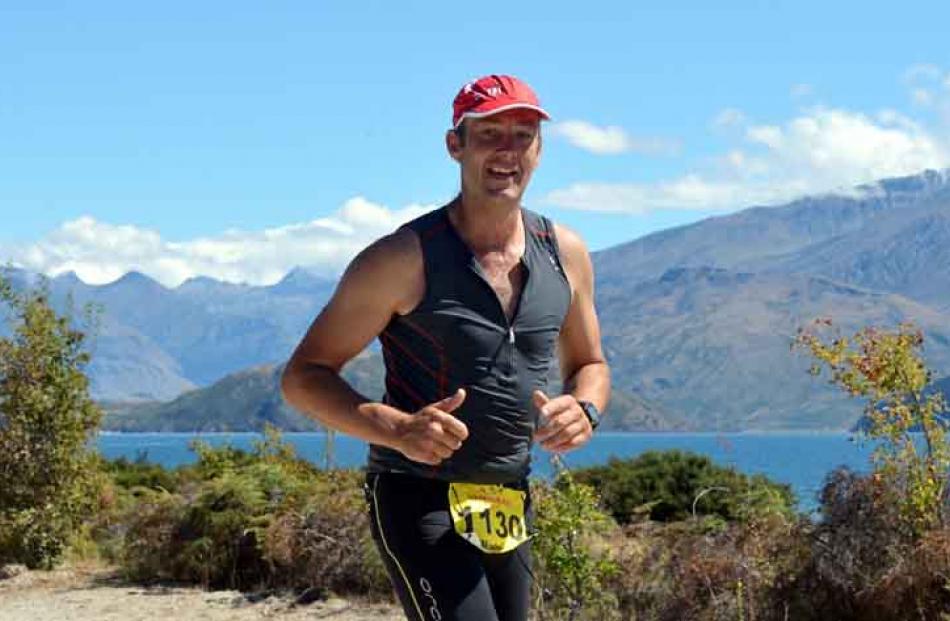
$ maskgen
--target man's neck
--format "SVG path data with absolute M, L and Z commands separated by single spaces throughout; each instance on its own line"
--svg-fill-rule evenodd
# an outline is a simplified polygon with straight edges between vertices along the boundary
M 491 202 L 476 203 L 460 195 L 448 205 L 449 217 L 454 227 L 472 250 L 478 253 L 483 252 L 503 251 L 512 248 L 516 249 L 523 245 L 524 235 L 520 205 Z

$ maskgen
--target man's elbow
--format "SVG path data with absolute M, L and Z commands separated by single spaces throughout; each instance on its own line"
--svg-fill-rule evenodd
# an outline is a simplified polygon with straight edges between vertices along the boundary
M 322 392 L 320 388 L 330 376 L 338 374 L 338 370 L 326 365 L 315 362 L 306 361 L 292 356 L 283 370 L 280 381 L 280 389 L 284 400 L 293 407 L 301 411 L 308 411 L 315 400 L 320 398 Z
M 295 358 L 291 358 L 286 365 L 281 375 L 280 382 L 280 389 L 283 399 L 290 405 L 298 409 L 302 408 L 305 397 L 303 391 L 306 383 L 304 378 L 305 372 L 303 368 Z
M 294 374 L 295 372 L 293 362 L 289 361 L 285 366 L 281 374 L 280 381 L 280 390 L 282 398 L 288 403 L 293 405 L 293 397 L 295 382 Z

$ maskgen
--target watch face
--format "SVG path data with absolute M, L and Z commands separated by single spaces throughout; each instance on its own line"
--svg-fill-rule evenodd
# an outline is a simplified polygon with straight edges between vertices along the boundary
M 596 429 L 600 423 L 600 414 L 596 406 L 592 403 L 588 401 L 580 401 L 579 403 L 590 422 L 593 429 Z

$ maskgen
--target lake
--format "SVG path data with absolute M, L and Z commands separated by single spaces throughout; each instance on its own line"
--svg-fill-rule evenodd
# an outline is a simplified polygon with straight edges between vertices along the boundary
M 745 474 L 764 474 L 773 480 L 791 485 L 799 500 L 799 509 L 812 512 L 817 504 L 817 494 L 827 474 L 842 464 L 858 471 L 868 471 L 872 445 L 844 432 L 772 432 L 766 433 L 598 433 L 587 446 L 564 456 L 568 468 L 606 463 L 610 457 L 631 457 L 649 450 L 679 449 L 707 455 L 718 464 L 734 467 Z M 133 460 L 141 455 L 150 461 L 169 467 L 193 462 L 196 456 L 189 449 L 190 442 L 198 438 L 216 446 L 229 443 L 238 448 L 249 449 L 260 435 L 255 433 L 102 433 L 95 444 L 108 459 L 123 456 Z M 326 464 L 326 435 L 322 433 L 287 433 L 282 437 L 295 447 L 299 455 L 321 466 Z M 365 443 L 346 436 L 336 436 L 332 462 L 341 467 L 360 467 L 365 463 L 367 448 Z M 549 477 L 554 472 L 548 454 L 536 449 L 534 457 L 534 476 Z

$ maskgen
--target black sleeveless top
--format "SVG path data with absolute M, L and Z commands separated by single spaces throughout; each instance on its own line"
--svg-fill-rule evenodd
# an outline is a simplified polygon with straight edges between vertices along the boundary
M 405 315 L 395 315 L 380 336 L 386 370 L 384 402 L 410 413 L 464 388 L 468 396 L 454 414 L 467 425 L 470 434 L 459 450 L 437 467 L 414 462 L 398 452 L 378 445 L 370 445 L 368 472 L 395 472 L 455 481 L 486 483 L 509 483 L 525 478 L 530 471 L 530 451 L 538 415 L 530 397 L 535 389 L 547 390 L 547 375 L 554 358 L 558 337 L 571 300 L 570 288 L 560 260 L 553 224 L 538 214 L 522 208 L 526 240 L 522 262 L 525 278 L 513 321 L 508 320 L 498 296 L 485 277 L 480 264 L 451 224 L 445 206 L 404 225 L 417 233 L 422 248 L 426 286 L 424 297 L 414 310 Z

